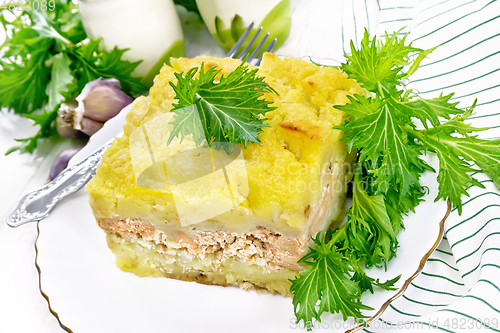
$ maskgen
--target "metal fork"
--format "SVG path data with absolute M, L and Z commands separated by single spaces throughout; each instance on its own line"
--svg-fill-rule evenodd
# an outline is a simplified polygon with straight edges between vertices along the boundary
M 226 57 L 231 57 L 243 60 L 248 53 L 251 48 L 264 28 L 262 26 L 257 30 L 248 44 L 241 52 L 237 57 L 236 54 L 239 49 L 240 49 L 251 32 L 254 26 L 254 22 L 252 22 L 245 31 L 230 51 L 226 55 Z M 259 66 L 262 59 L 262 56 L 258 58 L 253 62 L 252 62 L 257 55 L 265 44 L 269 36 L 269 32 L 267 32 L 253 52 L 250 55 L 245 61 L 256 66 Z M 274 38 L 263 52 L 271 52 L 273 49 L 277 41 L 277 38 Z
M 57 203 L 66 197 L 82 188 L 91 178 L 95 173 L 104 153 L 106 149 L 112 142 L 108 142 L 82 161 L 64 170 L 52 181 L 41 188 L 30 193 L 23 197 L 14 211 L 7 219 L 7 224 L 11 227 L 16 227 L 30 222 L 39 221 L 48 216 Z M 236 58 L 242 60 L 247 56 L 249 51 L 263 30 L 261 26 L 254 35 L 246 47 L 236 57 L 236 54 L 250 34 L 255 24 L 252 22 L 226 56 Z M 263 57 L 255 58 L 262 48 L 268 38 L 269 33 L 267 33 L 252 53 L 245 61 L 258 67 Z M 274 38 L 265 50 L 265 52 L 271 52 L 276 44 L 276 38 Z

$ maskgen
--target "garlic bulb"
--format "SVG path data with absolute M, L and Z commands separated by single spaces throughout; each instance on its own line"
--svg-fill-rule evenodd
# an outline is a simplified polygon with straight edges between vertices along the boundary
M 77 106 L 77 102 L 70 102 L 68 103 L 62 103 L 58 111 L 56 122 L 57 131 L 61 137 L 69 139 L 77 139 L 81 137 L 83 133 L 73 128 L 74 119 L 73 121 L 74 115 L 74 110 Z
M 57 125 L 57 129 L 60 135 L 65 138 L 74 139 L 81 137 L 81 133 L 91 136 L 101 128 L 106 121 L 114 117 L 126 106 L 133 102 L 131 98 L 120 90 L 120 85 L 119 81 L 113 78 L 105 79 L 100 78 L 86 84 L 80 95 L 76 96 L 76 101 L 62 104 L 58 112 Z
M 106 79 L 99 78 L 86 84 L 80 95 L 75 98 L 79 105 L 75 108 L 74 129 L 81 130 L 85 133 L 82 122 L 85 117 L 95 121 L 103 123 L 117 115 L 124 107 L 130 104 L 133 100 L 120 90 L 120 82 L 114 78 Z M 89 121 L 86 121 L 87 124 L 93 124 Z

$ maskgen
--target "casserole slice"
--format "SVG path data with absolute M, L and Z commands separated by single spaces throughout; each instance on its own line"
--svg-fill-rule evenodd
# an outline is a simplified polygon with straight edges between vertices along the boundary
M 136 98 L 124 126 L 124 135 L 116 140 L 106 151 L 95 175 L 86 187 L 97 223 L 107 234 L 108 245 L 115 255 L 118 268 L 142 276 L 161 276 L 224 286 L 235 285 L 246 289 L 256 287 L 289 296 L 290 280 L 305 268 L 297 262 L 308 250 L 312 237 L 321 231 L 336 227 L 343 218 L 347 183 L 352 176 L 354 153 L 348 154 L 342 131 L 331 128 L 341 123 L 343 113 L 332 106 L 348 103 L 347 95 L 362 94 L 360 86 L 337 69 L 317 66 L 300 59 L 278 57 L 272 54 L 265 54 L 258 72 L 277 93 L 264 95 L 278 108 L 265 114 L 267 126 L 259 137 L 263 145 L 250 144 L 245 148 L 240 147 L 231 153 L 196 146 L 191 136 L 176 138 L 166 145 L 174 114 L 169 112 L 176 101 L 170 81 L 175 82 L 174 72 L 185 72 L 204 63 L 205 68 L 218 67 L 225 76 L 242 63 L 234 59 L 222 59 L 205 56 L 192 59 L 172 59 L 172 67 L 165 65 L 155 79 L 149 97 Z

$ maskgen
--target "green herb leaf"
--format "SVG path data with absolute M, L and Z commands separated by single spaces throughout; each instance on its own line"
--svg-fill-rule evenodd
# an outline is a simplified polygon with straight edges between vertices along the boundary
M 450 94 L 446 96 L 442 96 L 432 99 L 422 99 L 420 98 L 407 101 L 400 101 L 393 98 L 393 106 L 399 109 L 402 114 L 410 115 L 420 120 L 426 129 L 429 123 L 433 126 L 438 126 L 441 124 L 439 117 L 450 119 L 450 115 L 455 115 L 463 113 L 463 111 L 455 107 L 459 102 L 449 103 L 449 101 L 454 94 Z
M 2 58 L 1 63 L 2 69 L 0 72 L 0 106 L 11 108 L 18 113 L 29 113 L 41 107 L 49 99 L 45 93 L 45 88 L 49 80 L 51 69 L 44 64 L 52 56 L 48 51 L 52 45 L 52 41 L 45 39 L 39 40 L 39 49 L 30 53 L 30 57 L 22 59 L 22 63 L 20 65 L 14 60 Z M 16 47 L 26 49 L 26 45 L 21 44 Z
M 353 189 L 353 204 L 348 213 L 349 223 L 346 229 L 346 245 L 356 254 L 358 259 L 366 259 L 365 264 L 368 267 L 377 266 L 381 263 L 387 264 L 390 259 L 395 256 L 395 251 L 397 246 L 396 231 L 389 218 L 383 194 L 370 195 L 362 188 L 366 182 L 360 180 L 359 172 L 355 177 Z
M 418 183 L 419 175 L 426 167 L 424 162 L 418 158 L 419 151 L 409 144 L 404 128 L 406 124 L 405 115 L 396 103 L 392 103 L 391 99 L 371 98 L 356 95 L 356 98 L 349 97 L 350 103 L 335 107 L 345 112 L 346 117 L 350 117 L 351 120 L 336 128 L 342 130 L 347 136 L 348 146 L 360 149 L 360 162 L 369 161 L 375 169 L 378 164 L 381 171 L 377 175 L 377 184 L 386 187 L 390 184 L 398 188 L 402 196 L 406 195 L 412 186 Z
M 48 19 L 48 18 L 39 11 L 34 10 L 30 12 L 30 16 L 34 23 L 32 28 L 37 31 L 40 37 L 47 37 L 53 39 L 58 43 L 62 44 L 62 47 L 66 46 L 70 46 L 72 43 L 60 33 Z
M 37 146 L 38 140 L 44 138 L 48 138 L 54 135 L 55 129 L 53 124 L 57 116 L 57 108 L 49 112 L 45 111 L 41 114 L 29 114 L 23 115 L 27 118 L 34 120 L 33 126 L 41 126 L 37 133 L 33 136 L 28 138 L 20 139 L 14 139 L 22 144 L 11 148 L 5 153 L 8 155 L 13 152 L 18 151 L 21 153 L 33 153 Z
M 56 1 L 54 10 L 46 11 L 24 11 L 16 14 L 15 20 L 9 21 L 4 16 L 5 11 L 0 12 L 0 21 L 7 32 L 7 39 L 0 48 L 0 107 L 9 108 L 34 120 L 36 126 L 40 126 L 40 130 L 33 137 L 17 140 L 22 144 L 7 151 L 33 152 L 39 139 L 57 135 L 54 126 L 58 106 L 67 99 L 74 98 L 89 81 L 102 77 L 106 78 L 113 77 L 119 80 L 125 93 L 133 96 L 145 91 L 146 87 L 140 82 L 141 78 L 134 78 L 131 74 L 140 62 L 132 63 L 122 59 L 126 50 L 114 49 L 108 52 L 99 48 L 99 41 L 88 40 L 82 25 L 78 12 L 78 5 L 70 1 Z M 38 113 L 43 109 L 43 114 Z
M 75 80 L 71 73 L 71 67 L 70 69 L 71 62 L 67 54 L 63 53 L 59 53 L 53 57 L 52 61 L 51 72 L 51 76 L 50 81 L 47 87 L 46 93 L 49 98 L 48 103 L 46 108 L 49 110 L 53 110 L 61 104 L 68 97 L 71 87 Z
M 464 122 L 471 113 L 476 103 L 462 115 L 457 116 L 433 128 L 419 131 L 415 130 L 411 132 L 422 144 L 422 148 L 436 153 L 440 163 L 438 176 L 439 190 L 436 200 L 449 198 L 461 215 L 462 203 L 462 195 L 468 196 L 468 189 L 472 186 L 485 187 L 472 175 L 481 170 L 489 175 L 498 188 L 500 188 L 500 140 L 488 140 L 480 139 L 475 135 L 471 136 L 470 133 L 486 130 L 486 128 L 474 128 Z M 481 169 L 475 168 L 473 164 L 477 165 Z
M 415 59 L 406 73 L 405 79 L 406 78 L 407 78 L 415 72 L 418 68 L 422 60 L 423 60 L 439 46 L 436 46 L 436 47 L 426 50 L 419 52 L 417 58 Z
M 403 39 L 397 39 L 397 31 L 391 36 L 386 35 L 385 43 L 378 44 L 376 37 L 371 40 L 366 29 L 360 47 L 358 51 L 351 40 L 351 55 L 345 57 L 349 60 L 341 65 L 341 69 L 347 73 L 368 91 L 376 92 L 379 88 L 379 84 L 385 84 L 397 86 L 401 78 L 405 77 L 406 74 L 401 72 L 402 68 L 406 65 L 410 63 L 410 53 L 424 51 L 405 44 L 406 35 Z
M 70 51 L 70 55 L 73 61 L 73 67 L 78 83 L 78 90 L 81 91 L 86 83 L 99 78 L 110 78 L 114 77 L 120 81 L 123 91 L 130 96 L 138 95 L 146 91 L 148 88 L 141 83 L 141 78 L 135 77 L 131 75 L 135 68 L 139 65 L 140 61 L 136 62 L 132 62 L 122 59 L 123 55 L 128 49 L 119 49 L 116 47 L 109 52 L 99 48 L 100 40 L 92 40 L 85 44 L 82 44 L 75 49 Z
M 323 312 L 337 313 L 338 312 L 342 313 L 344 320 L 349 316 L 357 318 L 363 317 L 360 311 L 373 309 L 360 303 L 361 288 L 358 282 L 352 279 L 352 270 L 349 260 L 337 252 L 332 248 L 331 244 L 333 240 L 326 242 L 325 233 L 316 235 L 318 236 L 313 240 L 315 245 L 311 252 L 298 262 L 312 266 L 297 278 L 292 281 L 291 291 L 293 296 L 293 301 L 297 322 L 304 320 L 306 327 L 310 327 L 311 320 L 314 318 L 320 321 L 320 317 Z
M 437 178 L 439 185 L 436 200 L 442 199 L 448 200 L 461 212 L 463 195 L 467 196 L 470 186 L 484 187 L 473 175 L 477 172 L 486 172 L 500 189 L 500 140 L 481 140 L 473 133 L 487 129 L 473 127 L 465 122 L 472 113 L 475 105 L 466 110 L 457 109 L 457 102 L 451 103 L 452 94 L 429 99 L 421 98 L 400 81 L 407 78 L 416 71 L 420 63 L 433 49 L 423 50 L 405 44 L 405 37 L 399 39 L 396 33 L 386 37 L 384 42 L 378 42 L 375 37 L 370 39 L 366 31 L 358 51 L 351 42 L 352 54 L 341 67 L 350 77 L 356 79 L 367 91 L 364 96 L 356 95 L 349 98 L 349 104 L 334 107 L 345 112 L 345 123 L 335 128 L 345 131 L 348 150 L 359 150 L 359 163 L 355 171 L 353 186 L 353 203 L 347 214 L 347 220 L 341 228 L 333 232 L 329 241 L 318 234 L 309 253 L 299 261 L 312 266 L 292 282 L 293 299 L 297 321 L 303 320 L 307 327 L 311 327 L 312 319 L 320 320 L 321 311 L 317 311 L 315 306 L 324 302 L 323 290 L 352 290 L 346 306 L 320 307 L 325 311 L 334 312 L 341 311 L 346 316 L 360 317 L 363 306 L 358 303 L 360 295 L 367 290 L 373 292 L 373 286 L 390 290 L 399 277 L 383 283 L 370 278 L 363 269 L 385 264 L 395 256 L 398 244 L 396 236 L 403 226 L 403 217 L 418 205 L 426 191 L 419 181 L 421 174 L 426 170 L 437 172 L 420 158 L 428 151 L 436 153 L 440 163 Z M 419 120 L 425 128 L 418 130 L 415 120 Z M 354 284 L 347 284 L 346 279 L 350 280 Z M 334 258 L 334 263 L 326 258 Z
M 353 281 L 358 282 L 362 292 L 369 290 L 372 294 L 374 291 L 373 286 L 389 291 L 397 290 L 393 285 L 401 278 L 401 274 L 392 279 L 388 280 L 384 282 L 380 282 L 380 279 L 375 280 L 375 279 L 370 277 L 364 272 L 363 268 L 360 263 L 360 261 L 353 256 L 351 257 L 350 263 L 353 268 L 354 272 L 355 272 L 352 278 Z
M 183 138 L 188 132 L 195 134 L 194 138 L 197 145 L 201 145 L 204 138 L 210 143 L 214 142 L 219 143 L 227 142 L 241 144 L 246 147 L 248 142 L 261 143 L 257 135 L 263 131 L 262 127 L 269 126 L 264 123 L 265 113 L 275 109 L 270 102 L 262 98 L 265 93 L 277 93 L 264 82 L 263 78 L 257 75 L 257 69 L 251 70 L 243 63 L 227 76 L 221 76 L 219 82 L 216 82 L 216 78 L 220 71 L 215 68 L 205 69 L 203 62 L 200 68 L 193 68 L 184 74 L 176 73 L 177 83 L 169 82 L 176 94 L 177 103 L 172 111 L 177 114 L 172 122 L 173 128 L 168 142 L 180 134 Z M 197 107 L 184 108 L 195 104 Z M 197 126 L 201 122 L 202 130 Z

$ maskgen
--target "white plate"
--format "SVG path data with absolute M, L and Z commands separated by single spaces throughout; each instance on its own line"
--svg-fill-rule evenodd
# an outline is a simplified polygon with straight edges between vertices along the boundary
M 82 190 L 65 199 L 47 218 L 39 223 L 38 252 L 37 262 L 41 272 L 41 289 L 49 298 L 51 308 L 57 313 L 62 324 L 75 332 L 109 333 L 164 332 L 190 332 L 195 330 L 206 332 L 253 332 L 262 330 L 276 332 L 297 331 L 291 299 L 263 292 L 247 291 L 234 287 L 210 286 L 164 278 L 141 278 L 118 269 L 114 263 L 114 256 L 107 247 L 104 233 L 96 223 L 89 206 L 87 194 Z M 368 271 L 369 275 L 383 280 L 402 274 L 398 287 L 417 269 L 419 261 L 432 246 L 438 234 L 438 224 L 446 210 L 445 202 L 433 203 L 437 191 L 435 175 L 426 173 L 421 181 L 430 188 L 430 194 L 425 197 L 426 201 L 419 205 L 415 214 L 408 216 L 404 221 L 406 228 L 399 236 L 400 245 L 397 256 L 388 266 L 388 270 L 374 269 Z M 93 136 L 89 143 L 70 163 L 74 164 L 120 133 L 128 107 L 116 117 L 106 123 L 102 130 Z M 364 313 L 371 316 L 395 292 L 377 290 L 373 295 L 365 293 L 362 301 L 376 310 Z M 328 314 L 323 317 L 328 322 L 342 322 L 341 316 Z M 329 332 L 345 331 L 345 327 Z M 427 160 L 432 165 L 436 165 L 435 161 Z

